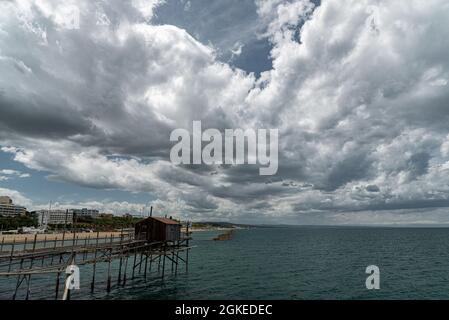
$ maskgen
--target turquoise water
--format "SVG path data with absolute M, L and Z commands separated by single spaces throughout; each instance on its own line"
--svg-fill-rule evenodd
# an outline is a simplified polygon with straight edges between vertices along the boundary
M 73 299 L 449 299 L 449 228 L 335 228 L 313 227 L 274 227 L 236 231 L 231 241 L 216 242 L 211 239 L 218 233 L 210 232 L 195 233 L 192 243 L 195 247 L 191 250 L 189 272 L 186 274 L 182 272 L 176 277 L 169 274 L 163 282 L 154 274 L 152 279 L 146 282 L 142 278 L 132 281 L 124 288 L 115 288 L 108 294 L 101 288 L 92 296 L 88 291 L 89 269 L 82 269 L 82 285 L 85 289 L 73 294 Z M 367 290 L 365 286 L 365 270 L 368 265 L 377 265 L 380 269 L 381 290 Z M 33 298 L 46 298 L 45 289 L 33 292 Z M 0 298 L 11 298 L 1 289 Z M 52 283 L 47 286 L 50 292 L 55 287 Z M 38 283 L 43 280 L 35 280 L 34 284 Z

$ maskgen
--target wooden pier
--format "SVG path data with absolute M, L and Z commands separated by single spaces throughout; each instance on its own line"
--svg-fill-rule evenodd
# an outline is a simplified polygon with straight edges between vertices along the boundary
M 99 233 L 81 239 L 76 233 L 64 233 L 62 239 L 38 240 L 35 234 L 33 241 L 14 242 L 7 245 L 3 239 L 0 244 L 0 277 L 16 277 L 16 284 L 10 299 L 17 299 L 19 295 L 27 299 L 32 299 L 33 277 L 37 275 L 54 274 L 54 299 L 70 298 L 70 293 L 64 294 L 67 267 L 73 265 L 85 268 L 92 268 L 90 274 L 90 288 L 88 288 L 92 293 L 101 287 L 109 293 L 114 286 L 125 286 L 129 281 L 137 277 L 141 277 L 146 280 L 150 275 L 159 277 L 163 280 L 168 270 L 175 275 L 182 271 L 188 272 L 190 234 L 187 227 L 187 232 L 181 234 L 174 240 L 166 240 L 158 241 L 143 239 L 134 233 L 128 233 L 122 232 L 119 236 L 101 237 Z M 106 279 L 99 280 L 97 271 L 100 265 L 106 270 Z M 113 274 L 111 267 L 112 262 L 118 264 L 117 274 Z

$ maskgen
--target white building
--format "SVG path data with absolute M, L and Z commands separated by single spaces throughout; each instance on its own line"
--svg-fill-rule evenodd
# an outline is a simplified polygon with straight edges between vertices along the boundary
M 99 214 L 99 212 L 98 210 L 92 209 L 82 208 L 84 209 L 71 209 L 76 216 L 77 217 L 86 217 L 97 218 Z
M 0 216 L 22 216 L 26 214 L 26 208 L 21 206 L 14 205 L 12 200 L 10 197 L 6 196 L 0 196 Z
M 67 224 L 68 225 L 73 224 L 73 210 L 57 209 L 53 210 L 41 210 L 37 211 L 38 221 L 39 226 L 56 225 L 63 225 Z

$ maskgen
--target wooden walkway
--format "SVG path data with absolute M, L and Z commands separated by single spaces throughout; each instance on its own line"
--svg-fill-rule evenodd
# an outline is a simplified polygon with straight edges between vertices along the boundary
M 70 234 L 69 241 L 64 238 L 51 240 L 39 241 L 34 236 L 34 241 L 8 244 L 0 243 L 0 277 L 18 277 L 14 292 L 12 292 L 12 299 L 16 299 L 19 290 L 25 290 L 25 299 L 31 299 L 32 275 L 55 274 L 55 280 L 54 299 L 60 299 L 61 280 L 68 266 L 72 265 L 81 266 L 92 265 L 92 277 L 90 283 L 90 289 L 93 293 L 98 282 L 96 270 L 100 264 L 107 269 L 106 284 L 106 291 L 110 291 L 113 284 L 113 276 L 111 270 L 111 264 L 114 260 L 118 261 L 117 285 L 124 286 L 130 276 L 132 280 L 137 276 L 147 278 L 148 273 L 156 266 L 159 276 L 163 279 L 168 268 L 176 275 L 180 270 L 178 265 L 183 264 L 187 273 L 190 247 L 189 245 L 190 235 L 187 231 L 179 241 L 155 242 L 148 242 L 144 240 L 134 240 L 134 234 L 123 233 L 119 236 L 100 237 L 98 233 L 92 237 L 80 239 L 74 234 Z

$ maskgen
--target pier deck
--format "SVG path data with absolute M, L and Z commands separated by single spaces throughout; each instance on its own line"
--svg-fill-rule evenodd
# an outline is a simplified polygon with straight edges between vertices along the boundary
M 37 241 L 37 234 L 32 241 L 27 241 L 6 243 L 2 240 L 0 247 L 0 277 L 17 277 L 17 283 L 11 295 L 12 300 L 17 298 L 19 290 L 25 290 L 25 299 L 31 299 L 31 281 L 33 275 L 55 274 L 55 282 L 54 299 L 60 299 L 61 284 L 64 285 L 65 281 L 61 281 L 69 265 L 83 266 L 91 265 L 92 269 L 90 285 L 90 289 L 93 293 L 98 282 L 96 269 L 100 263 L 107 267 L 106 284 L 106 291 L 110 291 L 113 284 L 111 266 L 112 261 L 118 261 L 118 270 L 117 281 L 117 285 L 124 286 L 129 278 L 134 279 L 137 275 L 146 279 L 153 266 L 157 264 L 157 273 L 159 277 L 164 278 L 166 270 L 170 268 L 174 275 L 178 274 L 180 264 L 184 264 L 186 273 L 188 268 L 190 232 L 186 232 L 178 241 L 164 241 L 150 242 L 146 240 L 136 240 L 133 233 L 123 233 L 118 236 L 100 237 L 99 233 L 81 239 L 74 233 L 67 233 L 60 239 Z M 129 268 L 128 260 L 132 260 Z

